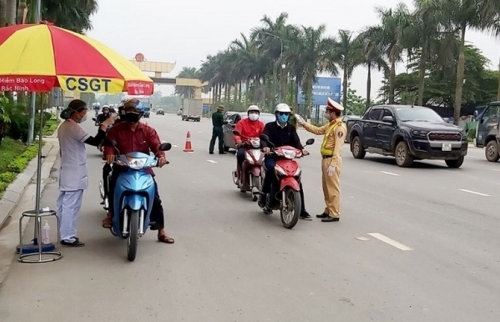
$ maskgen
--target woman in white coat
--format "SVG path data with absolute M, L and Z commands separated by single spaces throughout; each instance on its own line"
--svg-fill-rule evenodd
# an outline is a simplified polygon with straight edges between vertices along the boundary
M 85 102 L 77 99 L 70 102 L 67 108 L 61 112 L 61 118 L 65 119 L 58 130 L 58 137 L 60 149 L 59 195 L 57 201 L 57 215 L 61 224 L 59 228 L 61 240 L 61 244 L 67 246 L 80 247 L 86 245 L 76 236 L 77 230 L 76 228 L 82 203 L 83 192 L 88 186 L 87 157 L 85 144 L 97 146 L 104 140 L 106 132 L 106 128 L 114 122 L 115 117 L 110 117 L 101 124 L 97 134 L 94 138 L 79 125 L 87 119 L 88 108 Z

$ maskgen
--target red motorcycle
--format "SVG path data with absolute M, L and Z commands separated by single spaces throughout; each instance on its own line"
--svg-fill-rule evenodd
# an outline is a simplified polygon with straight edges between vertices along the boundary
M 250 138 L 242 142 L 242 144 L 245 148 L 245 159 L 240 169 L 233 171 L 233 181 L 243 194 L 248 191 L 252 191 L 252 200 L 257 201 L 262 188 L 263 179 L 261 175 L 261 168 L 264 159 L 264 155 L 260 149 L 260 138 Z M 242 136 L 236 129 L 233 133 L 235 135 Z
M 303 157 L 302 150 L 296 148 L 291 146 L 282 146 L 276 148 L 267 135 L 263 134 L 259 137 L 268 143 L 271 148 L 271 152 L 277 159 L 274 170 L 277 180 L 273 180 L 270 191 L 272 192 L 267 195 L 265 206 L 262 208 L 265 214 L 272 214 L 273 210 L 279 210 L 282 223 L 285 228 L 292 229 L 297 223 L 301 212 L 302 204 L 302 200 L 300 196 L 300 191 L 301 169 L 299 163 L 293 159 Z M 314 144 L 315 139 L 308 139 L 305 146 Z M 265 163 L 263 163 L 263 178 L 266 172 Z

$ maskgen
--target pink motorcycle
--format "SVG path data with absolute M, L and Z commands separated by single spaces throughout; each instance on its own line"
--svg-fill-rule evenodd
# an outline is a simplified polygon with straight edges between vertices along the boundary
M 232 175 L 234 184 L 244 193 L 250 191 L 252 192 L 252 200 L 257 201 L 262 188 L 263 179 L 261 175 L 261 170 L 264 159 L 264 154 L 260 148 L 260 138 L 250 138 L 242 142 L 242 144 L 245 148 L 245 159 L 240 169 L 233 171 Z M 233 134 L 240 135 L 238 131 L 233 131 Z

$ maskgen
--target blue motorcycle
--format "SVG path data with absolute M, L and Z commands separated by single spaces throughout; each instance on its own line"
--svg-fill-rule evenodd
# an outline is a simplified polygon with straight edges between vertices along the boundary
M 114 210 L 112 226 L 110 230 L 113 235 L 127 240 L 127 260 L 134 261 L 136 256 L 138 244 L 138 239 L 144 235 L 147 229 L 151 225 L 150 219 L 156 188 L 152 175 L 146 172 L 145 169 L 157 166 L 157 158 L 140 152 L 134 152 L 123 155 L 117 150 L 119 154 L 115 160 L 114 164 L 127 168 L 127 170 L 121 173 L 117 179 L 114 192 Z M 104 209 L 108 208 L 109 203 L 101 181 L 100 186 L 101 197 L 104 199 Z M 170 143 L 164 143 L 160 145 L 160 151 L 168 151 L 172 147 Z M 107 185 L 109 188 L 109 176 Z

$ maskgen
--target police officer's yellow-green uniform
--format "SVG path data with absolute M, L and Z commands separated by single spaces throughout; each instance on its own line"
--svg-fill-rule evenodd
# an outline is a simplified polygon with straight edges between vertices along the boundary
M 328 124 L 318 127 L 306 123 L 302 124 L 307 131 L 318 135 L 324 135 L 323 141 L 320 149 L 322 157 L 322 182 L 325 202 L 326 206 L 323 214 L 316 216 L 322 219 L 323 222 L 329 222 L 338 221 L 340 217 L 340 201 L 341 195 L 340 180 L 340 176 L 342 165 L 341 151 L 344 144 L 344 139 L 347 133 L 347 129 L 340 117 L 332 119 Z M 341 105 L 329 99 L 326 111 L 330 116 L 336 113 L 340 116 L 341 111 L 344 109 Z
M 223 129 L 222 127 L 224 123 L 222 111 L 224 110 L 224 106 L 220 105 L 217 109 L 217 111 L 212 114 L 212 118 L 213 128 L 212 137 L 209 146 L 209 154 L 214 154 L 215 140 L 218 139 L 218 143 L 219 151 L 220 154 L 225 154 L 224 149 Z

